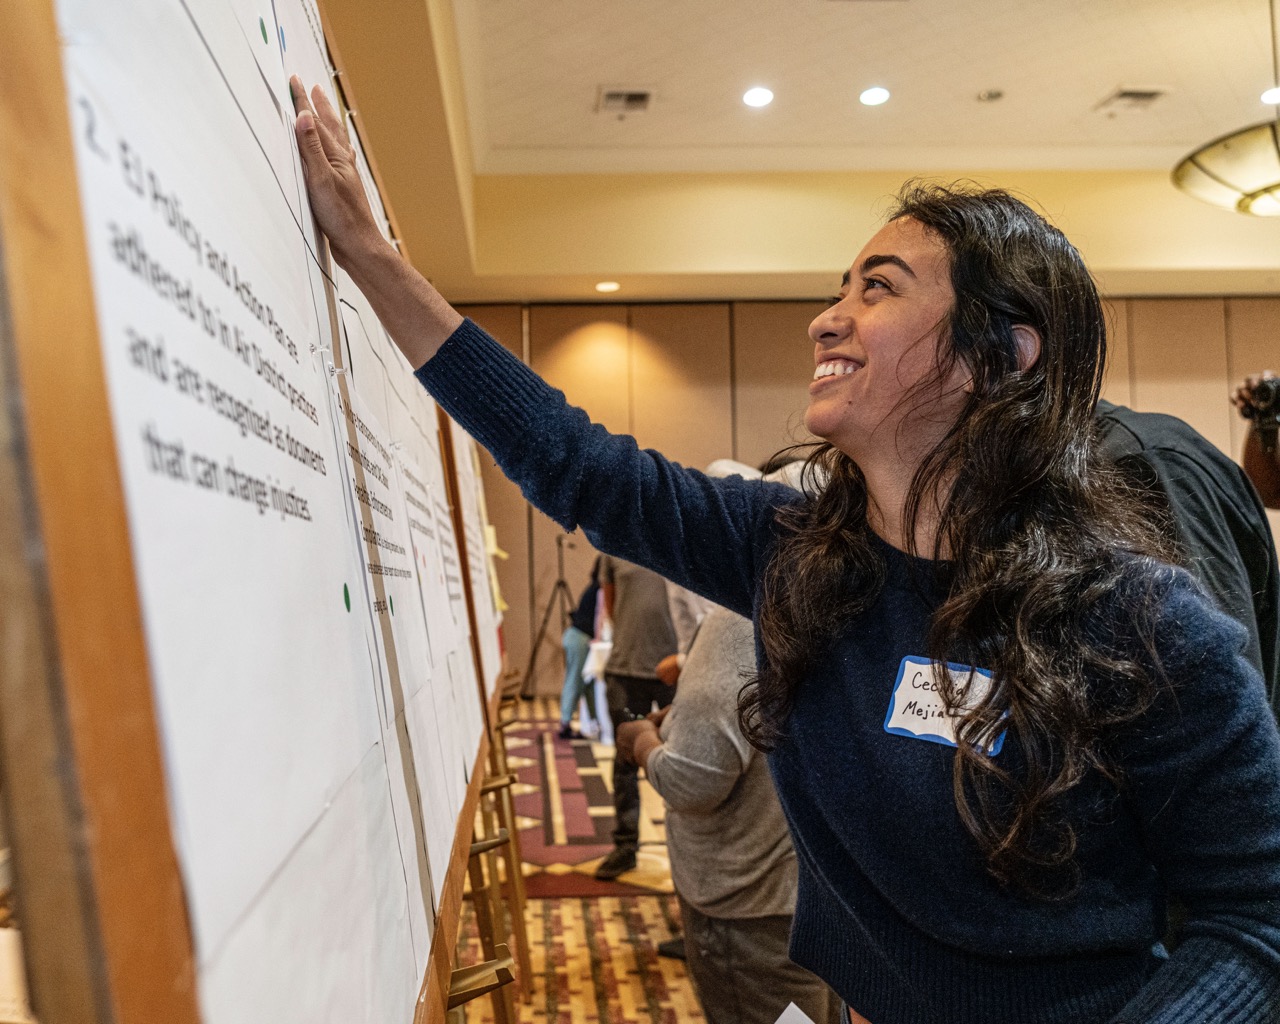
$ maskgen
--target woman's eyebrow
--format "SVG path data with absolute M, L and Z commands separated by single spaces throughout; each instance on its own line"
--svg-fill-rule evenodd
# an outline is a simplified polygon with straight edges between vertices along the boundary
M 910 266 L 900 257 L 893 255 L 870 255 L 861 263 L 860 270 L 862 274 L 866 274 L 876 267 L 886 264 L 891 264 L 900 268 L 913 278 L 917 277 Z M 846 272 L 844 283 L 848 284 L 848 273 Z

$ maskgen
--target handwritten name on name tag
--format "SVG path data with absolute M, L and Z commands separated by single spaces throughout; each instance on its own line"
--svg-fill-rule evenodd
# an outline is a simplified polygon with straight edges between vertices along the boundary
M 986 695 L 992 683 L 992 674 L 984 669 L 949 663 L 945 666 L 955 686 L 967 696 L 963 706 L 949 713 L 942 698 L 936 663 L 926 658 L 908 655 L 902 659 L 884 725 L 888 733 L 956 747 L 956 725 L 965 708 L 976 706 Z M 993 743 L 984 751 L 993 757 L 1000 753 L 1006 734 L 1002 731 Z

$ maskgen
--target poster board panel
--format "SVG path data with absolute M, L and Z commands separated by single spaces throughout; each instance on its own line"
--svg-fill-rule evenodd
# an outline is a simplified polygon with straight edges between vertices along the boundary
M 133 0 L 112 6 L 63 0 L 6 9 L 0 23 L 21 46 L 5 47 L 0 187 L 7 320 L 4 354 L 18 365 L 29 459 L 25 513 L 48 552 L 48 564 L 26 572 L 28 592 L 46 582 L 57 656 L 47 657 L 41 682 L 65 687 L 65 719 L 40 726 L 45 751 L 76 765 L 59 833 L 73 896 L 91 912 L 49 933 L 84 971 L 33 994 L 55 1020 L 401 1020 L 451 961 L 452 934 L 441 941 L 437 919 L 460 898 L 459 842 L 465 848 L 485 740 L 462 546 L 448 501 L 444 448 L 432 427 L 436 412 L 359 295 L 333 269 L 308 216 L 291 129 L 286 69 L 330 82 L 319 14 L 310 0 L 291 0 L 264 11 L 243 2 Z M 408 525 L 410 471 L 431 514 L 430 575 Z M 317 907 L 354 875 L 342 894 L 348 927 L 323 929 Z M 30 906 L 33 966 L 45 950 L 35 899 Z M 428 594 L 451 612 L 445 623 L 427 614 Z M 29 775 L 29 762 L 5 764 L 7 780 Z M 82 830 L 91 840 L 78 859 L 73 846 Z M 377 173 L 361 162 L 371 191 Z

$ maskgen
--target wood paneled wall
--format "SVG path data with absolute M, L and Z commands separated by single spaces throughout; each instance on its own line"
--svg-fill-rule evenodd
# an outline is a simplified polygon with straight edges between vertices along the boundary
M 802 423 L 814 358 L 806 328 L 823 303 L 790 301 L 635 305 L 479 306 L 462 309 L 609 430 L 634 434 L 639 442 L 685 464 L 700 467 L 724 455 L 755 465 L 783 447 L 807 439 Z M 1113 401 L 1138 409 L 1179 415 L 1231 456 L 1238 458 L 1246 429 L 1227 399 L 1237 380 L 1268 367 L 1280 371 L 1280 298 L 1109 299 L 1110 359 L 1104 394 Z M 503 633 L 512 665 L 523 670 L 557 578 L 557 537 L 563 537 L 566 581 L 574 602 L 586 584 L 595 553 L 580 533 L 566 538 L 556 525 L 536 511 L 487 462 L 484 485 L 500 545 L 512 556 L 498 568 L 503 594 L 509 605 Z M 539 693 L 555 694 L 561 685 L 560 614 L 554 607 L 533 680 Z

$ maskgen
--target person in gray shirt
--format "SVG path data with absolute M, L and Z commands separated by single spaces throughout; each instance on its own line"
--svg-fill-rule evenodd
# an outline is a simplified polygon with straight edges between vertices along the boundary
M 685 934 L 686 964 L 709 1024 L 773 1024 L 791 1001 L 818 1024 L 839 1019 L 839 1002 L 820 979 L 794 964 L 786 954 L 797 889 L 796 856 L 764 756 L 750 745 L 738 726 L 738 692 L 756 667 L 751 621 L 712 604 L 684 657 L 674 703 L 644 720 L 625 723 L 617 731 L 617 757 L 639 764 L 667 805 L 666 828 L 672 878 L 680 901 Z M 659 676 L 669 680 L 676 674 L 674 657 L 659 665 Z M 736 464 L 732 472 L 759 477 L 759 472 Z M 798 486 L 792 474 L 769 477 Z
M 646 715 L 655 703 L 659 709 L 671 704 L 673 690 L 659 681 L 655 668 L 661 660 L 677 652 L 677 636 L 669 610 L 666 581 L 653 571 L 607 555 L 600 560 L 599 581 L 603 590 L 606 616 L 613 622 L 613 646 L 605 670 L 607 705 L 615 733 L 625 722 Z M 596 879 L 611 880 L 636 866 L 639 838 L 640 798 L 637 766 L 623 758 L 615 757 L 612 775 L 615 815 L 614 848 L 595 870 Z
M 764 757 L 748 743 L 737 724 L 737 697 L 746 676 L 754 669 L 753 628 L 749 621 L 718 606 L 704 619 L 681 670 L 674 703 L 645 720 L 622 724 L 617 734 L 618 758 L 628 757 L 644 768 L 650 783 L 667 803 L 666 830 L 672 877 L 680 902 L 684 927 L 687 966 L 709 1024 L 772 1024 L 791 1001 L 819 1024 L 838 1019 L 838 1007 L 823 981 L 789 961 L 787 950 L 797 886 L 796 857 Z

